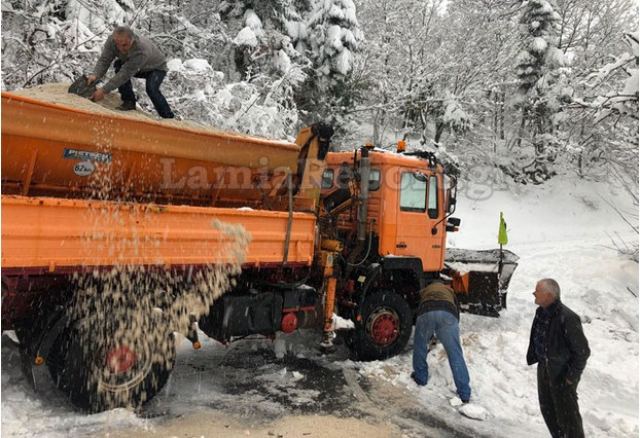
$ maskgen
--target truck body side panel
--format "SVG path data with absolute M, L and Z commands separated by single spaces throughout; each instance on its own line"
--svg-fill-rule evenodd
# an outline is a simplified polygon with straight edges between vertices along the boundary
M 153 204 L 140 204 L 2 195 L 2 268 L 5 275 L 13 269 L 45 269 L 51 272 L 66 268 L 79 268 L 120 265 L 156 265 L 168 267 L 179 265 L 199 265 L 232 261 L 232 255 L 226 252 L 228 239 L 215 225 L 215 221 L 242 226 L 251 237 L 244 265 L 278 264 L 283 262 L 288 213 L 271 211 L 185 206 L 161 206 Z M 287 263 L 311 265 L 313 259 L 315 231 L 315 215 L 293 212 Z

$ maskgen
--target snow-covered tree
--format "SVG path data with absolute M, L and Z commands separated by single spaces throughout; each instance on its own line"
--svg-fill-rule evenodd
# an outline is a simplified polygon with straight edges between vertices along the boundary
M 617 56 L 613 55 L 610 62 L 588 76 L 586 82 L 587 87 L 592 89 L 602 87 L 605 83 L 609 84 L 609 91 L 604 95 L 598 96 L 592 103 L 581 103 L 586 106 L 599 109 L 597 119 L 603 119 L 607 117 L 618 115 L 638 120 L 638 45 L 638 37 L 628 32 L 623 38 L 629 50 Z
M 313 0 L 306 22 L 306 54 L 312 63 L 311 69 L 299 102 L 303 110 L 317 113 L 322 119 L 330 119 L 339 125 L 343 123 L 339 119 L 347 109 L 353 106 L 355 94 L 350 82 L 350 75 L 353 71 L 354 57 L 358 48 L 358 44 L 363 38 L 357 19 L 355 6 L 352 0 Z
M 572 90 L 565 69 L 566 63 L 562 51 L 557 48 L 560 17 L 554 8 L 552 0 L 528 0 L 524 6 L 521 20 L 523 49 L 518 56 L 516 68 L 522 100 L 519 104 L 522 111 L 522 118 L 518 142 L 524 141 L 525 146 L 530 141 L 533 146 L 533 161 L 523 168 L 531 182 L 539 183 L 552 177 L 555 171 L 549 166 L 556 160 L 559 142 L 554 134 L 554 116 L 560 112 L 563 106 L 571 101 Z
M 357 21 L 355 6 L 351 0 L 319 0 L 314 3 L 308 22 L 309 33 L 308 38 L 310 46 L 310 56 L 314 62 L 314 66 L 320 74 L 320 87 L 329 87 L 337 75 L 342 76 L 348 75 L 352 69 L 354 53 L 357 49 L 357 42 L 363 38 Z
M 93 0 L 81 3 L 74 0 L 57 0 L 46 2 L 2 1 L 3 26 L 2 26 L 3 83 L 10 89 L 54 81 L 69 80 L 81 74 L 87 64 L 101 48 L 102 43 L 114 25 L 120 24 L 131 15 L 130 2 L 126 1 L 121 2 Z
M 637 6 L 633 0 L 613 0 L 603 3 L 586 0 L 556 0 L 557 10 L 560 16 L 558 47 L 570 63 L 571 68 L 562 70 L 573 88 L 572 103 L 553 116 L 555 126 L 553 139 L 557 141 L 558 153 L 554 168 L 557 172 L 575 172 L 585 178 L 606 178 L 611 160 L 618 157 L 627 162 L 629 157 L 621 148 L 636 137 L 637 121 L 618 116 L 615 112 L 602 119 L 598 117 L 607 114 L 599 105 L 608 102 L 605 96 L 614 96 L 624 89 L 624 80 L 627 76 L 623 69 L 610 69 L 615 62 L 631 57 L 622 43 L 625 33 L 637 29 Z
M 575 145 L 572 152 L 578 159 L 579 174 L 603 177 L 611 177 L 638 199 L 638 78 L 638 36 L 627 32 L 623 38 L 627 50 L 617 55 L 611 55 L 609 62 L 586 76 L 584 83 L 586 90 L 585 95 L 575 99 L 572 106 L 576 119 L 581 118 L 590 129 L 583 129 L 582 141 Z M 591 169 L 586 168 L 588 160 Z M 600 170 L 599 175 L 593 170 Z

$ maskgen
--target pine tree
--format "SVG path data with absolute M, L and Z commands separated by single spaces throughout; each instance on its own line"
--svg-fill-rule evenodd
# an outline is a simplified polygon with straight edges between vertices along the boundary
M 525 3 L 521 19 L 522 31 L 521 35 L 524 48 L 518 56 L 516 72 L 519 82 L 519 89 L 522 99 L 519 103 L 522 114 L 519 137 L 519 145 L 524 135 L 525 129 L 530 133 L 534 151 L 533 161 L 523 169 L 529 180 L 535 183 L 540 183 L 552 177 L 555 172 L 549 167 L 556 160 L 557 142 L 554 136 L 553 116 L 561 110 L 563 105 L 570 101 L 570 89 L 565 82 L 563 75 L 564 58 L 557 46 L 558 25 L 560 18 L 550 0 L 530 0 Z
M 352 0 L 314 0 L 311 4 L 311 8 L 307 21 L 307 55 L 312 63 L 312 70 L 304 87 L 305 91 L 301 101 L 301 108 L 319 113 L 321 118 L 339 117 L 349 108 L 353 106 L 357 97 L 350 83 L 350 75 L 353 69 L 354 59 L 358 44 L 363 38 L 356 16 L 356 10 Z M 338 124 L 342 122 L 335 120 Z

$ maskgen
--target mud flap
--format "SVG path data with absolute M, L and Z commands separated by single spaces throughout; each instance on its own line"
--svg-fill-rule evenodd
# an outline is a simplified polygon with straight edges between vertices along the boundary
M 37 392 L 38 385 L 37 383 L 39 379 L 36 379 L 36 375 L 35 371 L 36 367 L 34 364 L 34 360 L 33 356 L 29 354 L 28 350 L 20 346 L 20 354 L 21 370 L 25 378 L 30 386 Z
M 21 367 L 22 372 L 28 382 L 37 393 L 40 389 L 48 388 L 51 383 L 51 378 L 46 365 L 52 345 L 60 334 L 64 331 L 68 321 L 63 310 L 59 310 L 54 312 L 46 320 L 45 325 L 37 332 L 30 333 L 21 339 L 20 351 Z M 42 358 L 45 360 L 39 364 L 36 363 L 36 358 Z

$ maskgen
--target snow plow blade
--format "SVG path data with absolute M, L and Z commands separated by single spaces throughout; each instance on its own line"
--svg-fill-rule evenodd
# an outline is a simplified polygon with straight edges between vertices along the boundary
M 473 250 L 450 248 L 446 252 L 445 267 L 452 276 L 454 289 L 457 293 L 462 310 L 472 313 L 488 316 L 498 317 L 500 310 L 507 308 L 507 291 L 510 280 L 517 266 L 518 256 L 507 250 L 502 250 L 502 268 L 500 264 L 500 250 Z

